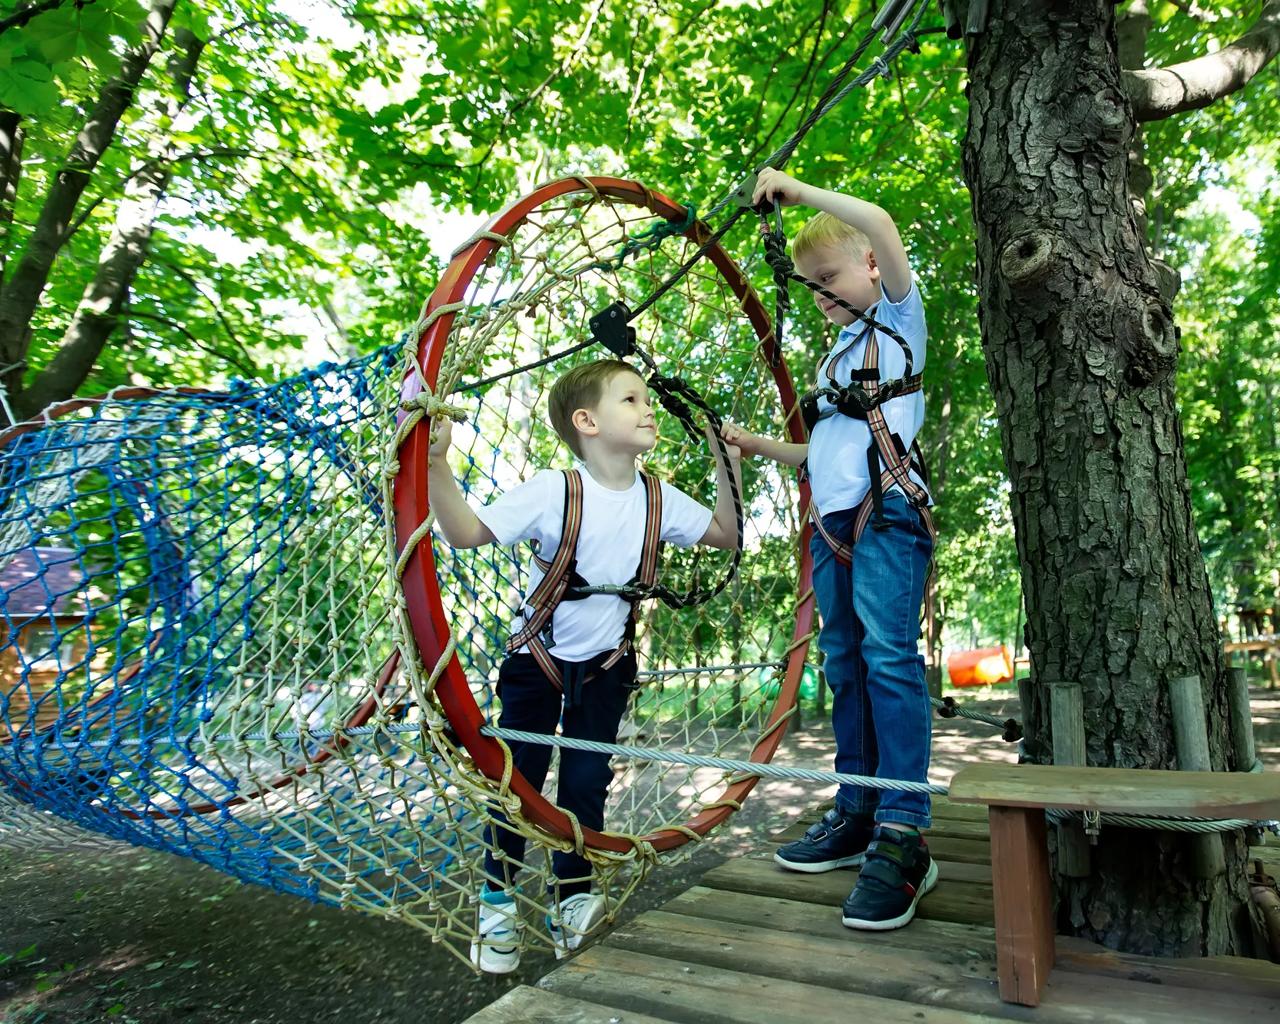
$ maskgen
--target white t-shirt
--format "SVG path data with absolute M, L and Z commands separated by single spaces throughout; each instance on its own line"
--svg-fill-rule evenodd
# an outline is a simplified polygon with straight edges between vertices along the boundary
M 807 456 L 813 502 L 822 514 L 858 507 L 870 490 L 866 452 L 872 440 L 867 422 L 837 413 L 823 416 L 812 430 Z M 927 330 L 921 297 L 913 279 L 909 293 L 896 304 L 883 297 L 869 312 L 876 320 L 900 334 L 912 352 L 912 373 L 920 373 L 925 366 Z M 862 369 L 867 341 L 865 337 L 850 347 L 850 343 L 865 329 L 861 321 L 842 329 L 833 348 L 818 366 L 817 387 L 829 386 L 828 369 L 834 355 L 840 354 L 833 371 L 839 385 L 849 385 L 852 371 Z M 908 451 L 924 421 L 925 404 L 922 390 L 890 400 L 881 406 L 889 431 L 898 434 Z M 883 382 L 901 377 L 906 364 L 900 345 L 889 335 L 877 330 L 880 378 Z M 820 414 L 831 409 L 831 403 L 823 397 L 818 404 Z M 925 484 L 913 471 L 912 479 L 923 488 Z M 889 490 L 901 490 L 896 484 Z
M 577 573 L 590 584 L 625 584 L 633 579 L 641 558 L 647 504 L 644 484 L 638 473 L 631 487 L 623 492 L 604 488 L 580 465 L 583 488 L 582 522 L 577 545 Z M 477 515 L 502 545 L 513 545 L 526 540 L 537 541 L 541 558 L 551 561 L 559 545 L 563 528 L 565 481 L 561 471 L 543 470 L 477 511 Z M 617 647 L 622 641 L 630 605 L 619 597 L 594 593 L 581 600 L 562 601 L 551 619 L 554 644 L 549 653 L 565 661 L 580 662 Z M 712 511 L 663 481 L 660 539 L 686 548 L 699 542 L 711 523 Z M 545 574 L 531 559 L 527 594 L 533 592 Z M 518 629 L 523 622 L 523 615 L 514 625 Z

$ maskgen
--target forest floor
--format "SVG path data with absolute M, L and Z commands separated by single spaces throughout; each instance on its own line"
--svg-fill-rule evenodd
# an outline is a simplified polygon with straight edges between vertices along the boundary
M 547 955 L 528 955 L 518 972 L 502 977 L 479 976 L 424 934 L 389 921 L 310 903 L 240 882 L 199 863 L 142 848 L 64 844 L 33 849 L 0 846 L 0 1024 L 278 1024 L 340 1020 L 347 1024 L 455 1024 L 520 983 L 531 983 L 556 965 Z M 656 872 L 626 908 L 624 919 L 659 905 L 696 883 L 705 871 L 750 849 L 829 793 L 828 786 L 778 781 L 759 787 L 725 830 L 682 865 Z M 945 782 L 966 761 L 1016 759 L 1016 744 L 1005 744 L 990 727 L 961 720 L 935 721 L 931 778 Z M 777 761 L 814 767 L 830 766 L 832 746 L 829 724 L 813 720 L 787 737 Z M 1253 691 L 1259 753 L 1273 769 L 1280 760 L 1280 690 Z M 982 691 L 963 703 L 1003 718 L 1017 713 L 1016 695 L 1010 691 Z

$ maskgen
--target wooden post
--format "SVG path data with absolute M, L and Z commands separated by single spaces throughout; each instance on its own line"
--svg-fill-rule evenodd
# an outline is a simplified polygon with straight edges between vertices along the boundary
M 939 664 L 929 664 L 926 668 L 926 679 L 928 695 L 933 698 L 941 699 L 942 695 L 942 666 Z
M 1066 681 L 1053 683 L 1050 688 L 1053 761 L 1055 765 L 1087 766 L 1086 741 L 1082 688 L 1080 684 Z M 1066 821 L 1057 826 L 1057 861 L 1059 870 L 1065 876 L 1080 878 L 1089 876 L 1091 869 L 1091 850 L 1080 821 Z
M 1044 812 L 1039 808 L 1006 807 L 991 805 L 989 811 L 993 876 L 993 900 L 999 989 L 1001 1000 L 1036 1007 L 1055 958 L 1055 940 Z
M 1199 678 L 1195 676 L 1170 678 L 1169 688 L 1174 728 L 1176 753 L 1180 771 L 1212 771 L 1209 752 L 1205 714 Z M 1197 876 L 1204 878 L 1216 877 L 1225 871 L 1225 861 L 1221 837 L 1215 834 L 1193 836 L 1192 841 Z
M 1231 737 L 1233 746 L 1236 771 L 1245 772 L 1251 771 L 1256 757 L 1247 675 L 1242 668 L 1228 668 Z
M 1017 686 L 1020 704 L 1019 717 L 1023 727 L 1024 736 L 1029 730 L 1029 724 L 1028 720 L 1031 706 L 1033 681 L 1029 676 L 1017 680 Z

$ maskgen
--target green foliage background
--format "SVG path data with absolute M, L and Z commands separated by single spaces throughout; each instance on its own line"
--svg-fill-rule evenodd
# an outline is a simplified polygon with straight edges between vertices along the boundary
M 164 142 L 178 147 L 174 176 L 122 321 L 80 392 L 92 395 L 122 383 L 216 384 L 234 376 L 281 377 L 306 364 L 374 349 L 411 321 L 444 265 L 449 242 L 539 181 L 575 172 L 631 176 L 703 211 L 788 135 L 869 24 L 874 9 L 863 0 L 707 4 L 704 0 L 609 2 L 506 0 L 179 0 L 168 35 L 81 202 L 33 324 L 28 374 L 51 360 L 112 228 L 125 184 Z M 1144 133 L 1155 185 L 1149 198 L 1153 250 L 1182 271 L 1180 395 L 1200 534 L 1223 615 L 1240 599 L 1269 604 L 1275 596 L 1280 487 L 1275 420 L 1280 281 L 1276 124 L 1280 122 L 1280 76 L 1272 65 L 1242 92 L 1206 110 L 1147 126 Z M 963 45 L 933 30 L 883 78 L 854 95 L 815 128 L 788 168 L 800 177 L 872 199 L 896 215 L 922 283 L 931 329 L 924 443 L 938 484 L 941 587 L 949 643 L 1011 641 L 1019 620 L 1019 584 L 996 423 L 978 332 L 969 200 L 960 169 L 967 110 Z M 43 200 L 98 94 L 138 35 L 147 6 L 134 0 L 64 3 L 0 34 L 0 107 L 21 115 L 25 138 L 14 202 L 0 221 L 0 253 L 9 264 L 23 251 Z M 1257 10 L 1200 21 L 1163 2 L 1154 4 L 1148 59 L 1155 65 L 1196 56 L 1240 35 Z M 156 117 L 156 104 L 173 86 L 167 63 L 178 27 L 207 40 L 184 117 Z M 798 294 L 788 358 L 805 381 L 828 337 L 812 306 Z M 767 300 L 772 290 L 751 228 L 727 239 Z M 936 7 L 923 26 L 941 29 Z

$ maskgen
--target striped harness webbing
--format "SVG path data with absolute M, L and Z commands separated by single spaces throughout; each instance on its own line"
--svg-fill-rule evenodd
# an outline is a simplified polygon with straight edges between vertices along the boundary
M 823 525 L 820 510 L 811 504 L 810 513 L 815 529 L 843 565 L 851 566 L 853 550 L 869 522 L 875 528 L 884 528 L 883 497 L 896 484 L 920 515 L 922 525 L 936 543 L 936 530 L 928 504 L 929 493 L 912 479 L 910 472 L 913 468 L 922 479 L 928 479 L 923 456 L 916 442 L 908 452 L 899 435 L 889 430 L 881 404 L 864 411 L 846 404 L 843 408 L 837 407 L 837 413 L 866 420 L 872 436 L 867 455 L 870 490 L 856 510 L 852 543 L 846 543 L 834 537 Z M 862 370 L 853 379 L 873 397 L 879 386 L 878 342 L 874 331 L 869 331 Z M 915 375 L 911 380 L 912 386 L 903 395 L 920 390 L 922 375 Z M 931 563 L 929 574 L 931 579 L 933 570 Z
M 578 470 L 564 471 L 565 483 L 564 525 L 559 545 L 551 560 L 545 560 L 535 552 L 534 559 L 544 573 L 542 580 L 526 600 L 524 611 L 525 623 L 508 641 L 506 648 L 508 655 L 526 645 L 553 687 L 563 693 L 565 680 L 542 637 L 561 601 L 582 599 L 591 595 L 574 592 L 576 587 L 590 586 L 576 571 L 576 550 L 582 523 L 583 501 L 583 485 Z M 641 471 L 646 494 L 646 516 L 640 561 L 632 581 L 648 587 L 656 581 L 662 518 L 662 498 L 660 481 Z M 598 671 L 605 671 L 617 663 L 631 648 L 636 626 L 636 601 L 631 601 L 623 640 L 598 667 Z M 589 682 L 594 674 L 581 680 L 579 685 Z

